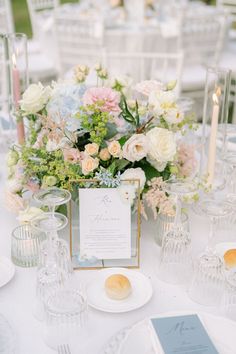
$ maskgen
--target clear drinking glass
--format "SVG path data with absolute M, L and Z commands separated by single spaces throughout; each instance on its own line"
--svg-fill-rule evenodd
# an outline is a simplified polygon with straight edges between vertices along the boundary
M 66 344 L 72 345 L 76 343 L 79 350 L 80 338 L 85 336 L 87 316 L 87 304 L 85 296 L 80 291 L 72 289 L 63 289 L 56 292 L 49 297 L 45 304 L 46 318 L 44 332 L 45 343 L 52 348 L 56 349 L 59 345 Z
M 165 234 L 173 228 L 173 227 L 175 216 L 171 216 L 164 214 L 160 213 L 159 215 L 158 213 L 156 224 L 156 231 L 154 237 L 155 240 L 158 245 L 161 246 L 162 244 L 162 240 Z M 189 222 L 188 215 L 182 213 L 181 216 L 181 220 L 183 227 L 184 230 L 189 231 Z
M 232 269 L 226 277 L 226 282 L 224 294 L 224 299 L 223 303 L 225 315 L 232 319 L 232 320 L 236 320 L 236 269 Z
M 38 265 L 39 256 L 41 243 L 46 239 L 46 234 L 42 231 L 36 229 L 29 225 L 22 225 L 17 227 L 12 231 L 11 244 L 11 256 L 13 263 L 19 266 L 24 267 L 33 267 Z
M 36 284 L 36 299 L 33 311 L 36 318 L 41 321 L 45 318 L 44 304 L 47 300 L 51 294 L 63 287 L 67 279 L 67 274 L 65 274 L 64 270 L 56 266 L 55 263 L 49 263 L 45 266 L 39 266 L 37 271 Z
M 222 297 L 224 284 L 224 278 L 223 263 L 221 259 L 217 255 L 211 254 L 204 254 L 197 259 L 194 265 L 194 273 L 191 284 L 189 290 L 189 295 L 192 300 L 200 304 L 208 306 L 215 306 L 219 305 Z
M 224 159 L 224 160 L 229 168 L 228 171 L 229 172 L 227 178 L 227 201 L 235 205 L 236 205 L 236 152 L 232 153 L 229 153 L 225 154 Z
M 190 235 L 189 231 L 185 230 L 182 223 L 181 216 L 182 198 L 195 194 L 197 190 L 195 183 L 184 180 L 171 179 L 166 182 L 165 191 L 169 194 L 176 196 L 176 211 L 175 218 L 172 229 L 167 232 L 163 237 L 160 261 L 158 273 L 160 278 L 165 281 L 174 284 L 182 284 L 187 283 L 191 274 L 192 270 L 191 243 Z
M 224 286 L 224 278 L 223 263 L 220 257 L 214 253 L 212 243 L 215 238 L 216 226 L 220 218 L 231 214 L 232 208 L 229 203 L 219 200 L 210 199 L 208 200 L 203 200 L 199 205 L 202 211 L 210 220 L 210 231 L 208 234 L 208 240 L 206 249 L 203 255 L 200 256 L 198 260 L 196 260 L 194 268 L 194 275 L 189 290 L 189 295 L 191 299 L 201 304 L 208 306 L 215 306 L 219 305 L 222 298 Z

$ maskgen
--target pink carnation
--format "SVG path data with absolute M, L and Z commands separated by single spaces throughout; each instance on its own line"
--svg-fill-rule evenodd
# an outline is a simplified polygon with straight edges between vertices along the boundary
M 74 164 L 78 162 L 81 159 L 80 152 L 78 149 L 74 148 L 69 148 L 71 149 L 64 149 L 63 152 L 64 157 L 65 161 L 66 161 L 70 162 Z
M 83 101 L 84 105 L 90 105 L 97 104 L 101 105 L 101 111 L 106 112 L 120 112 L 119 103 L 120 99 L 120 95 L 116 92 L 110 88 L 104 87 L 96 87 L 92 88 L 88 88 L 83 97 Z

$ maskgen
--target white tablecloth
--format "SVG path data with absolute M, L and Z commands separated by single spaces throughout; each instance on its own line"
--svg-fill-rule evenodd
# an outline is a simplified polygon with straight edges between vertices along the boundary
M 86 354 L 100 354 L 103 346 L 109 339 L 114 334 L 122 328 L 132 324 L 147 316 L 164 312 L 185 310 L 196 311 L 205 311 L 216 314 L 220 314 L 220 309 L 203 307 L 191 301 L 188 297 L 186 292 L 183 287 L 169 285 L 160 281 L 157 277 L 155 273 L 160 248 L 154 243 L 153 235 L 155 228 L 155 223 L 145 223 L 142 225 L 141 248 L 141 266 L 140 271 L 144 273 L 150 280 L 152 284 L 154 292 L 151 301 L 142 308 L 131 312 L 120 314 L 111 314 L 98 311 L 93 309 L 89 309 L 89 313 L 88 328 L 90 333 L 86 351 Z M 43 339 L 43 324 L 34 318 L 32 313 L 35 295 L 36 268 L 31 269 L 16 267 L 16 273 L 14 278 L 6 285 L 0 289 L 0 313 L 4 315 L 12 326 L 17 336 L 18 343 L 16 354 L 49 354 L 55 352 L 46 346 Z M 4 166 L 4 157 L 1 155 L 0 164 L 1 168 L 0 199 L 1 211 L 0 228 L 1 232 L 0 239 L 0 255 L 2 255 L 10 257 L 11 232 L 17 222 L 14 215 L 5 210 L 3 203 L 3 191 L 6 169 Z M 193 243 L 193 251 L 196 256 L 204 247 L 207 239 L 208 223 L 202 218 L 190 215 L 190 224 Z M 97 271 L 77 271 L 75 275 L 78 284 L 87 280 Z M 80 350 L 71 352 L 73 354 L 80 353 Z

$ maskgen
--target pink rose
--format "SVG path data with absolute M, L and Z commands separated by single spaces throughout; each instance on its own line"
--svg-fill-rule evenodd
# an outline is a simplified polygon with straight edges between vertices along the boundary
M 74 148 L 69 148 L 71 149 L 65 149 L 63 150 L 64 160 L 74 164 L 77 163 L 80 159 L 80 151 L 78 149 Z
M 95 88 L 91 88 L 87 89 L 83 97 L 83 101 L 84 105 L 90 105 L 97 104 L 101 105 L 101 111 L 106 112 L 120 112 L 119 103 L 120 99 L 120 95 L 116 92 L 110 88 L 106 87 L 93 87 Z

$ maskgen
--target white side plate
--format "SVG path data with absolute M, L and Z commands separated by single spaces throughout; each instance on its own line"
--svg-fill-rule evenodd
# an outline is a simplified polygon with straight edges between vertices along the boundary
M 97 272 L 96 275 L 88 285 L 87 290 L 87 294 L 88 304 L 92 307 L 99 310 L 107 312 L 116 313 L 128 312 L 141 307 L 147 303 L 151 298 L 153 292 L 151 283 L 149 279 L 143 274 L 141 272 L 123 268 L 107 268 L 109 269 L 104 269 Z M 132 291 L 131 295 L 127 298 L 123 300 L 112 300 L 106 295 L 104 286 L 106 278 L 113 274 L 123 274 L 128 278 L 130 282 L 132 287 Z

